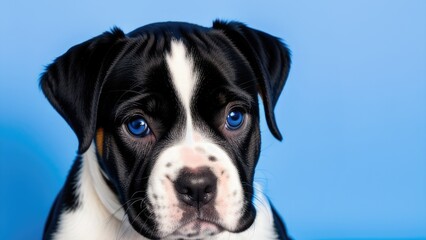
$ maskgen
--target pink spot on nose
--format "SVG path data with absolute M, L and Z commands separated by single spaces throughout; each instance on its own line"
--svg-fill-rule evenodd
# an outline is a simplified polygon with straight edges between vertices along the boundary
M 182 160 L 184 166 L 190 168 L 194 169 L 199 167 L 201 166 L 205 166 L 206 160 L 206 156 L 205 156 L 194 149 L 190 147 L 185 147 L 187 146 L 180 148 L 180 154 L 181 162 Z

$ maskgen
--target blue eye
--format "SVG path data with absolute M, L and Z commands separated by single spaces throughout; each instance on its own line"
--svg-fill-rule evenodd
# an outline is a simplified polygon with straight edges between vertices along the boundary
M 127 127 L 130 133 L 137 137 L 145 137 L 151 134 L 151 130 L 148 125 L 146 121 L 141 117 L 136 117 L 127 123 Z
M 227 116 L 226 121 L 226 128 L 228 128 L 230 130 L 235 130 L 239 129 L 242 125 L 244 120 L 244 115 L 241 111 L 235 110 L 231 110 Z

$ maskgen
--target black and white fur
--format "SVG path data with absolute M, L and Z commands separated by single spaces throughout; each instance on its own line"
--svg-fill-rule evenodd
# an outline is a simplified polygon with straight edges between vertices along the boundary
M 177 22 L 158 23 L 145 26 L 126 34 L 117 28 L 73 47 L 49 66 L 41 78 L 41 88 L 48 99 L 74 130 L 79 140 L 78 156 L 61 191 L 56 198 L 45 227 L 44 239 L 288 239 L 283 222 L 257 185 L 253 182 L 254 170 L 259 157 L 260 145 L 258 94 L 262 97 L 268 126 L 275 137 L 281 141 L 281 135 L 276 124 L 273 110 L 287 78 L 290 65 L 289 50 L 277 38 L 237 22 L 214 21 L 212 28 Z M 144 117 L 152 133 L 143 137 L 136 137 L 129 132 L 125 125 L 136 116 Z M 182 180 L 192 182 L 209 181 L 208 189 L 195 198 L 177 188 Z M 230 130 L 224 126 L 228 112 L 237 108 L 244 113 L 244 123 L 238 130 Z

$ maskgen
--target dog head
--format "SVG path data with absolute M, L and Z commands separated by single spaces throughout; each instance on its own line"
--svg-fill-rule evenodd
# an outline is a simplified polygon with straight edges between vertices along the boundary
M 206 28 L 191 24 L 170 22 L 147 25 L 126 35 L 118 28 L 75 46 L 51 64 L 41 78 L 41 87 L 47 98 L 73 129 L 79 140 L 78 154 L 84 154 L 93 142 L 97 152 L 97 163 L 103 177 L 101 184 L 106 185 L 115 197 L 111 199 L 110 195 L 99 196 L 104 202 L 117 201 L 134 229 L 144 236 L 153 238 L 180 237 L 200 237 L 217 234 L 222 231 L 239 232 L 249 228 L 257 214 L 252 204 L 254 169 L 259 158 L 260 142 L 258 93 L 263 100 L 267 123 L 273 135 L 281 141 L 281 136 L 275 120 L 274 108 L 285 83 L 290 65 L 289 50 L 277 38 L 239 23 L 215 21 L 212 28 Z

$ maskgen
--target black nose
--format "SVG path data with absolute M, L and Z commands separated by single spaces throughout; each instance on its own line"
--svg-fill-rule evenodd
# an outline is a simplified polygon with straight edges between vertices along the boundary
M 215 197 L 216 193 L 217 178 L 210 169 L 206 168 L 201 168 L 193 169 L 185 168 L 180 171 L 180 173 L 178 177 L 174 183 L 177 194 L 179 199 L 185 203 L 191 206 L 199 208 L 211 201 Z

